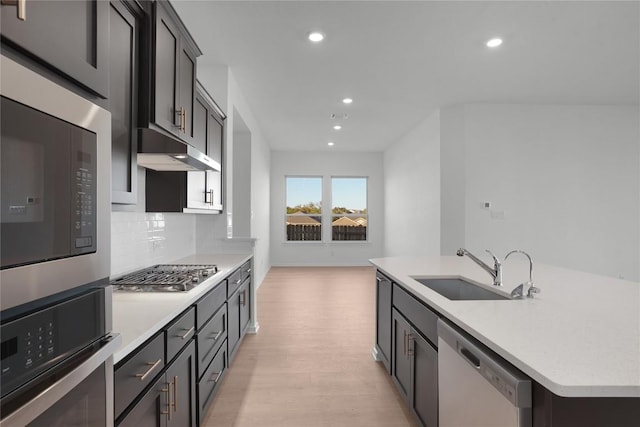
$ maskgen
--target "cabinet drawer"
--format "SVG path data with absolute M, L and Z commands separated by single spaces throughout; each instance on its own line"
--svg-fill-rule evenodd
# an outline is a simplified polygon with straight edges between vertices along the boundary
M 117 418 L 134 400 L 143 389 L 152 382 L 157 375 L 161 372 L 165 365 L 164 352 L 164 334 L 159 334 L 151 341 L 139 350 L 136 354 L 117 369 L 114 376 L 114 395 L 115 417 Z
M 439 317 L 435 312 L 428 308 L 394 283 L 393 286 L 393 293 L 392 298 L 394 307 L 403 314 L 403 316 L 411 322 L 424 336 L 428 338 L 435 347 L 437 347 L 438 338 L 437 333 L 437 321 Z
M 223 344 L 220 349 L 209 366 L 198 384 L 198 399 L 199 419 L 202 420 L 215 394 L 228 366 L 227 350 L 227 346 Z
M 218 350 L 227 337 L 227 307 L 224 305 L 214 316 L 199 332 L 197 336 L 198 368 L 198 378 L 200 378 Z
M 211 317 L 223 305 L 226 300 L 226 290 L 227 286 L 224 280 L 211 291 L 207 295 L 197 302 L 196 309 L 197 329 L 200 330 Z
M 227 293 L 227 298 L 231 297 L 239 286 L 243 283 L 243 272 L 241 268 L 239 268 L 228 278 Z
M 191 308 L 180 317 L 171 325 L 166 329 L 166 352 L 167 350 L 166 361 L 171 361 L 184 346 L 189 343 L 190 339 L 195 335 L 195 308 Z

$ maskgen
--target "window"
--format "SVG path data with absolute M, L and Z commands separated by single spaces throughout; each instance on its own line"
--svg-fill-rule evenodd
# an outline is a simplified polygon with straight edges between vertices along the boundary
M 332 241 L 352 241 L 357 240 L 362 241 L 367 240 L 367 227 L 368 223 L 367 204 L 367 178 L 361 177 L 333 177 L 331 180 L 332 198 L 331 222 L 332 226 Z
M 286 241 L 322 241 L 322 177 L 286 177 Z

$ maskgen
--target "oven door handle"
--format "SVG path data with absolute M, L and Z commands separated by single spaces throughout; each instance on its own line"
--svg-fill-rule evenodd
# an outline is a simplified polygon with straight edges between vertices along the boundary
M 110 358 L 120 346 L 122 339 L 119 334 L 112 334 L 103 341 L 103 346 L 73 370 L 62 378 L 40 393 L 34 398 L 0 421 L 0 427 L 5 427 L 21 425 L 26 425 L 33 421 L 76 387 L 96 369 Z

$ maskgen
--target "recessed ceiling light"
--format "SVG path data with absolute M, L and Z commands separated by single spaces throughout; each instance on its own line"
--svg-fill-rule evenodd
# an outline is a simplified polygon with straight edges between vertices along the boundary
M 334 142 L 328 142 L 328 144 L 326 145 L 330 146 L 334 146 Z
M 345 98 L 341 101 L 345 104 L 351 104 L 353 101 L 353 99 L 349 98 Z
M 321 42 L 325 37 L 325 35 L 323 33 L 316 31 L 309 33 L 308 38 L 311 41 L 317 43 L 317 42 Z
M 338 130 L 342 129 L 342 126 L 340 125 L 334 125 L 333 128 L 334 130 Z
M 486 45 L 491 48 L 497 47 L 501 45 L 503 41 L 499 38 L 493 38 L 488 41 L 487 41 Z

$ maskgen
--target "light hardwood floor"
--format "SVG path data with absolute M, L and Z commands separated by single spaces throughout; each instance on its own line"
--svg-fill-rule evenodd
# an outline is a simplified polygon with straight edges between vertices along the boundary
M 375 338 L 375 273 L 373 267 L 317 267 L 297 268 L 273 267 L 257 292 L 259 329 L 258 335 L 247 335 L 240 348 L 202 425 L 206 427 L 234 426 L 243 427 L 297 427 L 382 426 L 386 427 L 415 426 L 411 414 L 407 411 L 382 365 L 374 361 L 371 354 Z

